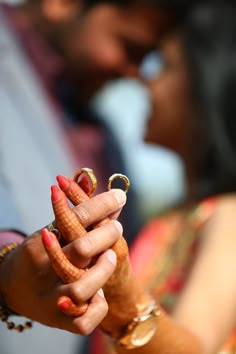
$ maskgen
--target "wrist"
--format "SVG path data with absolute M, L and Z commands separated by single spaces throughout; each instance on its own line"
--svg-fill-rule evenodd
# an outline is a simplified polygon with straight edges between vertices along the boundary
M 122 347 L 126 349 L 133 349 L 141 347 L 145 345 L 152 339 L 156 332 L 158 327 L 158 319 L 161 313 L 159 305 L 153 300 L 150 304 L 146 311 L 140 314 L 133 319 L 126 327 L 123 334 L 118 339 L 114 341 L 114 345 Z
M 14 230 L 1 230 L 0 233 L 0 304 L 4 304 L 5 302 L 7 287 L 6 283 L 7 283 L 6 279 L 8 274 L 9 274 L 9 270 L 7 266 L 8 261 L 7 263 L 8 253 L 10 253 L 14 250 L 14 246 L 9 249 L 8 248 L 9 245 L 17 244 L 21 244 L 24 240 L 26 236 L 26 235 L 18 231 Z
M 0 249 L 0 320 L 5 323 L 6 327 L 10 330 L 14 330 L 17 332 L 22 332 L 27 329 L 32 329 L 32 321 L 27 321 L 21 324 L 16 324 L 8 318 L 12 315 L 18 315 L 17 313 L 11 310 L 8 306 L 8 301 L 7 301 L 9 293 L 8 278 L 9 271 L 12 257 L 14 258 L 13 253 L 18 246 L 19 246 L 19 242 L 14 242 L 5 246 Z M 20 243 L 24 240 L 23 239 L 19 239 Z
M 138 310 L 134 316 L 124 325 L 118 328 L 114 328 L 114 317 L 111 322 L 111 318 L 106 321 L 105 326 L 101 326 L 104 333 L 111 337 L 114 345 L 128 349 L 132 349 L 136 348 L 141 347 L 146 344 L 152 339 L 156 332 L 158 325 L 158 319 L 161 313 L 160 308 L 152 297 L 149 296 L 149 303 L 145 302 L 142 307 L 139 302 L 139 304 L 135 306 Z
M 0 249 L 0 305 L 4 306 L 5 307 L 6 306 L 7 290 L 7 280 L 6 278 L 8 273 L 9 273 L 7 269 L 9 268 L 7 266 L 8 262 L 8 258 L 12 255 L 9 253 L 11 253 L 15 250 L 18 245 L 18 243 L 16 242 L 14 242 L 10 244 L 5 246 Z

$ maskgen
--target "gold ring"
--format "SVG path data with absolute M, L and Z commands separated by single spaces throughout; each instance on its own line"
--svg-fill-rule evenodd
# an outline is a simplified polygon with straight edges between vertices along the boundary
M 56 226 L 55 222 L 56 221 L 52 222 L 48 225 L 47 224 L 47 229 L 51 232 L 55 234 L 58 240 L 62 239 L 61 238 L 61 234 L 59 230 L 58 230 Z
M 80 170 L 76 172 L 73 178 L 74 181 L 79 184 L 79 182 L 78 180 L 80 176 L 84 174 L 88 177 L 90 182 L 91 188 L 88 192 L 85 192 L 90 196 L 96 190 L 97 186 L 97 180 L 93 170 L 85 167 Z
M 126 175 L 115 173 L 117 174 L 113 174 L 108 180 L 108 190 L 111 190 L 112 188 L 112 184 L 115 179 L 122 179 L 124 181 L 125 187 L 125 193 L 127 193 L 130 187 L 130 181 L 127 176 L 124 176 Z

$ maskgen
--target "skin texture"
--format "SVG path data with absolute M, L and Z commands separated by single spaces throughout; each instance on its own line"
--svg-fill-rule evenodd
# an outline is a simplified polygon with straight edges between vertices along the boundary
M 96 232 L 92 231 L 87 233 L 82 239 L 72 242 L 67 246 L 63 247 L 63 251 L 68 259 L 78 267 L 83 268 L 96 255 L 96 260 L 91 268 L 77 281 L 64 285 L 52 267 L 42 242 L 41 232 L 36 232 L 25 240 L 16 250 L 8 254 L 4 259 L 0 268 L 0 291 L 1 297 L 8 307 L 17 313 L 46 325 L 63 329 L 79 334 L 88 334 L 98 325 L 107 313 L 108 307 L 102 291 L 98 292 L 110 277 L 115 268 L 116 258 L 113 251 L 109 250 L 120 237 L 122 228 L 117 221 L 110 221 L 109 225 L 99 228 Z M 114 190 L 88 200 L 73 210 L 85 228 L 86 228 L 111 214 L 119 213 L 126 200 L 125 194 L 119 190 Z M 72 317 L 66 316 L 58 309 L 57 300 L 62 295 L 71 297 L 78 303 L 89 303 L 86 313 L 80 317 Z M 94 237 L 94 233 L 99 236 L 102 232 L 103 238 Z M 89 241 L 93 236 L 93 244 Z

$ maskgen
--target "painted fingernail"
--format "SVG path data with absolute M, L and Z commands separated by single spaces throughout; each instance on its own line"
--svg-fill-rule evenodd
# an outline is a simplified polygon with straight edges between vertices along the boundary
M 57 304 L 62 310 L 68 310 L 70 308 L 71 304 L 71 302 L 67 297 L 63 296 L 62 297 L 58 299 Z
M 115 265 L 116 265 L 117 259 L 116 253 L 112 250 L 110 249 L 105 252 L 106 256 L 111 263 Z
M 69 187 L 70 183 L 70 181 L 65 177 L 61 175 L 58 175 L 56 178 L 60 187 L 63 189 L 67 189 Z
M 114 224 L 118 230 L 121 235 L 123 232 L 123 228 L 121 223 L 116 220 L 112 221 L 114 222 Z
M 90 187 L 89 179 L 85 176 L 83 176 L 78 183 L 79 185 L 83 190 L 86 194 L 90 194 L 91 190 L 91 185 Z
M 52 186 L 51 187 L 51 193 L 52 201 L 54 202 L 58 201 L 61 195 L 60 188 L 59 190 L 58 186 L 54 185 Z
M 112 190 L 117 201 L 120 207 L 122 207 L 126 202 L 127 196 L 126 198 L 126 193 L 120 189 L 114 189 Z
M 53 245 L 54 241 L 54 236 L 49 232 L 47 228 L 45 228 L 41 230 L 42 238 L 44 245 L 49 248 Z
M 100 288 L 97 293 L 100 297 L 104 299 L 105 297 L 104 293 L 102 288 Z

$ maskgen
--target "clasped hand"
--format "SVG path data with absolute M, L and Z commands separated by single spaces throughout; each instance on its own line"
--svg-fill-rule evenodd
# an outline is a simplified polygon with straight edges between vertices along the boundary
M 63 195 L 61 199 L 61 207 L 72 213 L 85 230 L 109 216 L 111 220 L 107 223 L 93 230 L 86 232 L 82 237 L 77 239 L 76 234 L 73 241 L 62 248 L 67 259 L 76 267 L 84 269 L 93 260 L 92 266 L 80 276 L 78 280 L 65 284 L 57 274 L 45 250 L 42 240 L 42 234 L 47 247 L 53 249 L 58 247 L 57 239 L 52 237 L 46 230 L 36 232 L 29 237 L 14 251 L 10 253 L 2 263 L 0 269 L 0 289 L 7 307 L 19 314 L 48 326 L 59 328 L 79 334 L 86 335 L 92 332 L 107 314 L 108 306 L 103 294 L 102 288 L 114 272 L 116 265 L 116 254 L 111 248 L 118 241 L 122 234 L 122 225 L 115 220 L 126 201 L 126 195 L 122 190 L 114 189 L 96 196 L 71 209 L 63 193 L 58 187 L 54 186 L 52 190 L 52 199 L 53 203 Z M 64 296 L 70 297 L 77 304 L 88 304 L 86 311 L 83 315 L 75 317 L 64 314 L 57 305 L 58 299 Z

